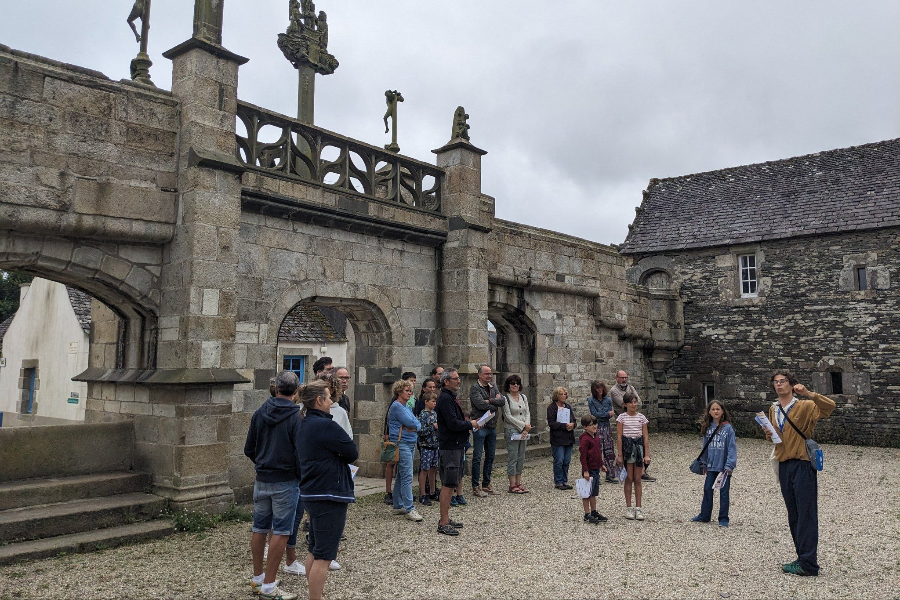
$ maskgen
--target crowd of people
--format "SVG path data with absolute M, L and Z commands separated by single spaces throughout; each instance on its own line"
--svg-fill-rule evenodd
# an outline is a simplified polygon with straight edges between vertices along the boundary
M 253 562 L 252 592 L 266 599 L 293 600 L 297 595 L 284 592 L 275 577 L 284 554 L 284 573 L 307 576 L 311 600 L 321 598 L 328 572 L 340 568 L 336 559 L 349 505 L 354 499 L 351 466 L 358 457 L 350 423 L 349 371 L 321 359 L 313 366 L 317 379 L 303 386 L 291 371 L 283 371 L 272 381 L 272 395 L 253 415 L 244 452 L 256 466 L 251 547 Z M 473 496 L 483 498 L 499 494 L 492 481 L 498 429 L 502 429 L 507 455 L 508 494 L 526 494 L 530 491 L 522 482 L 525 450 L 533 428 L 530 408 L 519 374 L 506 377 L 501 388 L 494 383 L 491 367 L 482 364 L 468 393 L 472 411 L 466 413 L 459 399 L 462 378 L 456 369 L 435 367 L 417 392 L 415 373 L 407 372 L 393 385 L 391 401 L 384 418 L 384 442 L 397 448 L 385 468 L 386 501 L 394 514 L 418 523 L 424 519 L 415 506 L 439 502 L 438 534 L 458 537 L 464 523 L 450 518 L 450 508 L 468 503 L 462 492 L 467 448 L 472 447 L 470 476 Z M 647 417 L 639 412 L 640 400 L 625 371 L 618 371 L 612 388 L 599 380 L 592 381 L 587 413 L 580 418 L 582 432 L 578 441 L 582 481 L 578 483 L 585 523 L 598 524 L 609 520 L 596 509 L 601 481 L 623 484 L 625 519 L 643 521 L 642 482 L 656 480 L 645 473 L 651 462 Z M 772 458 L 779 480 L 798 559 L 783 565 L 783 572 L 799 575 L 819 574 L 816 470 L 812 469 L 806 446 L 818 420 L 832 414 L 834 401 L 806 389 L 791 372 L 779 370 L 769 380 L 778 398 L 768 416 L 783 440 L 774 446 Z M 699 513 L 691 521 L 711 522 L 715 490 L 719 490 L 718 525 L 729 527 L 731 477 L 737 465 L 737 442 L 727 407 L 713 399 L 700 418 L 703 450 L 692 469 L 705 476 Z M 565 387 L 554 388 L 546 413 L 553 464 L 553 484 L 557 490 L 572 490 L 568 477 L 575 439 L 576 416 Z M 298 564 L 295 547 L 304 512 L 309 515 L 305 564 Z M 412 494 L 416 451 L 419 455 L 417 495 Z

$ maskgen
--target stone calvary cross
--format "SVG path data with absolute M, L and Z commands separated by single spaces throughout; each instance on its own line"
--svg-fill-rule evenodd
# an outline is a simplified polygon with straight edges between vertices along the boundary
M 289 9 L 290 23 L 285 33 L 278 35 L 278 45 L 285 57 L 299 72 L 298 121 L 314 125 L 315 74 L 328 75 L 333 73 L 339 65 L 337 59 L 327 51 L 328 37 L 327 15 L 323 10 L 316 14 L 315 5 L 312 0 L 289 0 Z

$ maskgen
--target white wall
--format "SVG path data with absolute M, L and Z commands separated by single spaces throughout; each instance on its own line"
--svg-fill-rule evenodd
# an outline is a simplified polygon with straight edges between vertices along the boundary
M 89 337 L 82 329 L 74 313 L 64 285 L 36 277 L 27 292 L 3 340 L 2 352 L 6 360 L 6 367 L 0 367 L 0 412 L 15 413 L 21 394 L 19 387 L 20 371 L 24 360 L 38 360 L 39 389 L 35 393 L 35 424 L 40 424 L 42 417 L 84 421 L 84 409 L 88 384 L 70 381 L 72 377 L 84 371 L 88 365 Z M 4 426 L 30 423 L 7 415 L 4 419 Z M 72 392 L 78 393 L 78 404 L 70 404 L 66 401 L 72 396 Z

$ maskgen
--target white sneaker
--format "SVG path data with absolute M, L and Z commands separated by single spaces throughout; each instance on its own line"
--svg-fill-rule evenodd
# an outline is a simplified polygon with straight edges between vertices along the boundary
M 627 507 L 626 512 L 625 518 L 630 520 L 634 520 L 635 518 L 635 509 L 632 507 Z
M 414 509 L 406 513 L 406 518 L 412 521 L 419 522 L 423 520 L 423 517 Z
M 391 515 L 403 515 L 407 514 L 406 509 L 404 508 L 395 508 L 397 509 L 392 509 Z
M 251 590 L 252 594 L 256 595 L 260 595 L 261 591 L 262 583 L 258 583 L 251 578 Z M 275 583 L 276 587 L 280 585 L 281 580 L 276 579 Z
M 295 560 L 292 564 L 283 566 L 282 571 L 287 574 L 302 576 L 306 575 L 305 569 L 305 565 Z
M 636 507 L 634 517 L 637 520 L 642 521 L 646 518 L 645 517 L 642 511 L 641 507 Z
M 276 585 L 273 590 L 269 593 L 260 592 L 259 596 L 264 599 L 273 600 L 297 600 L 298 595 L 296 594 L 286 592 L 282 590 Z
M 329 570 L 333 571 L 340 570 L 341 568 L 341 564 L 336 561 L 332 560 L 329 566 Z

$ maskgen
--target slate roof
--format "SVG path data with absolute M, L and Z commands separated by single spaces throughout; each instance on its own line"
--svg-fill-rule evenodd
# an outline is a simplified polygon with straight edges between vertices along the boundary
M 85 293 L 72 287 L 66 286 L 66 290 L 68 294 L 70 302 L 81 327 L 86 334 L 90 334 L 91 314 L 91 297 Z
M 15 316 L 15 313 L 12 314 L 0 324 L 0 352 L 2 352 L 3 339 L 12 321 Z
M 346 336 L 337 332 L 328 319 L 318 307 L 306 305 L 297 305 L 284 319 L 278 332 L 278 341 L 309 342 L 347 342 Z
M 662 251 L 730 245 L 791 237 L 900 226 L 900 138 L 781 160 L 651 181 L 630 233 L 619 249 L 623 254 L 649 253 Z

